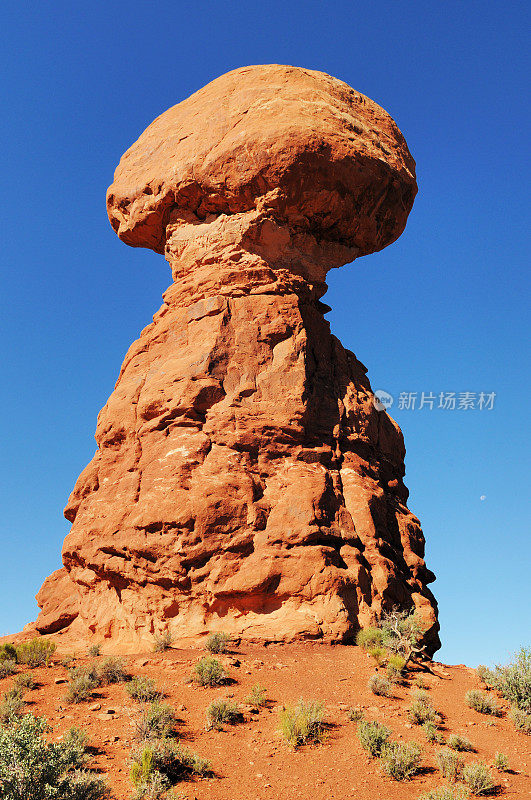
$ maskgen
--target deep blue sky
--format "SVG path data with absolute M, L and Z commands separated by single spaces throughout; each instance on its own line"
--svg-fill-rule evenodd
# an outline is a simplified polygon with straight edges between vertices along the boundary
M 451 663 L 491 663 L 505 660 L 518 646 L 529 643 L 528 441 L 526 434 L 531 394 L 527 372 L 525 315 L 528 299 L 525 240 L 529 202 L 528 125 L 525 49 L 529 23 L 523 2 L 414 2 L 292 2 L 111 2 L 18 2 L 3 0 L 0 11 L 2 218 L 2 436 L 1 491 L 0 634 L 17 631 L 38 612 L 33 597 L 45 576 L 60 565 L 61 543 L 69 528 L 61 511 L 79 473 L 93 455 L 96 416 L 112 390 L 124 353 L 160 305 L 160 295 L 170 281 L 169 267 L 161 256 L 122 245 L 106 220 L 105 193 L 121 154 L 156 116 L 223 72 L 246 64 L 284 63 L 322 70 L 341 78 L 382 105 L 397 121 L 417 162 L 419 193 L 405 233 L 395 245 L 329 275 L 332 331 L 368 366 L 373 387 L 391 392 L 496 392 L 493 410 L 390 410 L 405 432 L 410 507 L 421 518 L 427 541 L 427 562 L 439 578 L 432 587 L 439 601 L 443 646 L 438 657 Z

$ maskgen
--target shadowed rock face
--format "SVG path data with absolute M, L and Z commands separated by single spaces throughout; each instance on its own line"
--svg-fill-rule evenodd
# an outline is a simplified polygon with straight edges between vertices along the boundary
M 341 82 L 322 73 L 276 65 L 243 68 L 225 75 L 158 117 L 123 157 L 107 196 L 110 223 L 124 242 L 166 253 L 174 280 L 152 322 L 128 350 L 114 391 L 98 418 L 96 454 L 79 478 L 64 513 L 73 524 L 63 546 L 63 567 L 46 580 L 37 597 L 42 610 L 35 628 L 82 639 L 94 634 L 108 640 L 107 650 L 134 650 L 150 642 L 153 632 L 170 629 L 176 641 L 195 640 L 209 630 L 220 629 L 247 639 L 277 641 L 311 637 L 341 642 L 394 606 L 418 608 L 429 653 L 438 648 L 436 603 L 426 584 L 435 579 L 424 563 L 424 538 L 417 518 L 406 507 L 403 440 L 399 428 L 385 412 L 376 410 L 365 367 L 331 335 L 322 302 L 327 271 L 388 245 L 401 234 L 416 192 L 413 160 L 398 128 L 382 108 Z

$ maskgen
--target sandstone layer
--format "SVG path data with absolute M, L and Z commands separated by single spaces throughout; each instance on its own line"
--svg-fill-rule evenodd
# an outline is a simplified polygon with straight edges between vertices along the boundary
M 377 410 L 365 367 L 330 332 L 323 296 L 327 271 L 388 245 L 402 233 L 416 193 L 415 166 L 401 132 L 383 109 L 342 82 L 318 72 L 274 65 L 243 68 L 221 77 L 156 119 L 122 158 L 107 196 L 110 221 L 123 242 L 164 252 L 174 275 L 162 306 L 126 354 L 114 391 L 97 419 L 97 453 L 78 479 L 64 513 L 73 525 L 63 545 L 63 567 L 46 580 L 37 597 L 42 611 L 35 625 L 39 632 L 105 640 L 109 649 L 134 650 L 149 643 L 154 632 L 170 630 L 176 642 L 193 641 L 216 628 L 248 640 L 281 641 L 307 637 L 344 642 L 391 607 L 417 608 L 428 654 L 439 647 L 436 602 L 426 585 L 435 579 L 424 563 L 424 539 L 418 519 L 406 508 L 403 434 L 386 412 Z

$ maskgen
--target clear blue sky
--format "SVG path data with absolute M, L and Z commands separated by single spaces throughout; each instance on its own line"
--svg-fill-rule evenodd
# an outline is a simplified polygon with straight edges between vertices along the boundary
M 0 633 L 15 632 L 37 614 L 34 595 L 45 576 L 60 565 L 60 548 L 69 527 L 61 511 L 79 473 L 93 455 L 96 417 L 112 389 L 124 354 L 159 305 L 171 273 L 162 256 L 122 245 L 106 220 L 105 192 L 121 155 L 153 118 L 220 74 L 246 64 L 285 63 L 323 70 L 344 80 L 388 109 L 402 130 L 417 162 L 419 193 L 405 233 L 395 245 L 329 275 L 332 331 L 368 366 L 373 388 L 387 390 L 397 398 L 391 412 L 405 432 L 410 507 L 421 518 L 427 541 L 427 562 L 439 578 L 432 587 L 439 601 L 443 647 L 438 657 L 451 663 L 503 662 L 520 644 L 529 644 L 529 440 L 526 435 L 531 397 L 526 358 L 528 344 L 524 322 L 529 298 L 525 243 L 529 197 L 527 91 L 525 53 L 529 23 L 523 2 L 433 2 L 325 2 L 286 0 L 185 3 L 57 0 L 53 3 L 3 0 L 0 11 L 2 204 L 2 393 Z M 396 409 L 400 392 L 496 392 L 493 410 Z

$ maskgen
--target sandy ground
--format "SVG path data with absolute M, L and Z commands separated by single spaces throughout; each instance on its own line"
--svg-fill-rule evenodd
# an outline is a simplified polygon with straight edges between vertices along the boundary
M 413 685 L 397 686 L 393 698 L 376 697 L 366 686 L 374 670 L 373 660 L 358 647 L 304 644 L 276 646 L 241 646 L 218 658 L 227 666 L 232 683 L 219 688 L 201 688 L 188 682 L 192 667 L 205 651 L 171 649 L 161 654 L 147 653 L 122 658 L 129 673 L 153 678 L 178 716 L 177 738 L 201 756 L 210 759 L 214 777 L 182 782 L 177 786 L 177 797 L 189 800 L 404 800 L 414 800 L 429 789 L 446 783 L 436 768 L 435 755 L 439 746 L 427 742 L 422 729 L 409 723 L 406 710 Z M 131 748 L 135 746 L 134 723 L 142 707 L 130 699 L 122 683 L 97 689 L 90 701 L 70 706 L 65 701 L 67 670 L 57 662 L 31 671 L 40 687 L 26 694 L 28 712 L 47 717 L 53 728 L 53 740 L 74 724 L 86 730 L 93 750 L 89 766 L 107 778 L 116 800 L 129 800 L 133 791 L 129 777 Z M 491 765 L 496 751 L 507 754 L 511 771 L 503 774 L 492 768 L 500 796 L 512 800 L 531 797 L 531 738 L 515 731 L 507 713 L 507 704 L 500 700 L 505 713 L 498 720 L 476 713 L 465 704 L 464 695 L 469 688 L 483 688 L 473 669 L 462 666 L 447 666 L 434 662 L 433 669 L 437 674 L 420 673 L 427 685 L 432 703 L 443 717 L 442 733 L 458 733 L 470 739 L 477 752 L 463 754 L 466 762 L 480 758 Z M 423 748 L 423 771 L 411 781 L 397 782 L 382 775 L 378 762 L 369 760 L 356 735 L 356 723 L 348 720 L 347 708 L 361 705 L 366 719 L 384 722 L 398 741 L 417 741 Z M 290 749 L 278 734 L 278 715 L 282 704 L 300 699 L 324 702 L 329 735 L 325 744 Z M 224 697 L 243 703 L 252 686 L 258 683 L 267 690 L 268 706 L 255 715 L 246 710 L 244 721 L 221 731 L 205 730 L 206 708 L 213 699 Z M 11 677 L 0 681 L 2 694 L 12 683 Z M 92 659 L 78 658 L 75 663 L 87 663 Z

